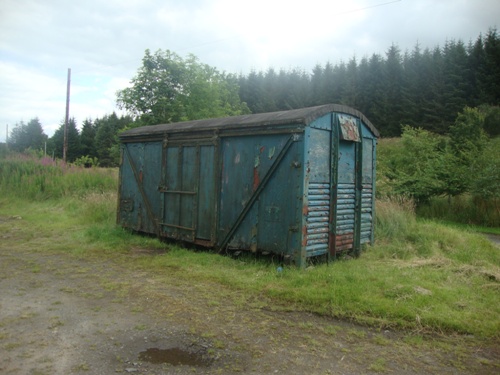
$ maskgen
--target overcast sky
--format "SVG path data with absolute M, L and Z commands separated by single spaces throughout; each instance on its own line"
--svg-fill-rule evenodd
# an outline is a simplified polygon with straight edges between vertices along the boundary
M 273 0 L 88 0 L 82 1 L 60 0 L 0 0 L 0 143 L 5 141 L 7 124 L 11 131 L 16 123 L 38 117 L 47 135 L 51 136 L 65 118 L 67 72 L 71 67 L 71 87 L 70 116 L 75 118 L 79 127 L 85 118 L 95 118 L 118 111 L 115 101 L 117 90 L 126 87 L 140 66 L 145 50 L 169 49 L 184 57 L 192 52 L 204 63 L 226 72 L 246 74 L 252 70 L 302 68 L 309 72 L 316 63 L 347 61 L 354 56 L 359 59 L 374 53 L 383 54 L 393 44 L 410 51 L 418 41 L 422 48 L 440 46 L 450 39 L 461 40 L 467 43 L 497 24 L 500 19 L 500 0 Z

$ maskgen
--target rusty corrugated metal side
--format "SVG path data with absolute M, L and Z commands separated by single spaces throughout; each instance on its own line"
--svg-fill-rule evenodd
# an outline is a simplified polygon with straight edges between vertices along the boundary
M 305 131 L 305 165 L 304 186 L 302 232 L 303 252 L 306 257 L 326 254 L 330 259 L 348 251 L 358 256 L 363 243 L 373 243 L 374 186 L 375 178 L 374 160 L 377 135 L 373 133 L 371 127 L 366 125 L 362 118 L 343 112 L 334 112 L 329 115 L 322 116 L 309 124 Z M 328 236 L 324 234 L 327 227 L 325 221 L 326 217 L 328 221 Z
M 335 242 L 335 252 L 352 249 L 355 245 L 356 213 L 357 204 L 356 199 L 356 143 L 340 141 L 339 145 L 338 162 L 337 201 L 337 208 Z
M 378 132 L 361 113 L 351 108 L 339 105 L 325 105 L 288 111 L 150 126 L 128 130 L 120 135 L 122 155 L 120 174 L 117 222 L 124 227 L 160 236 L 216 248 L 220 250 L 239 249 L 277 254 L 303 267 L 309 258 L 324 255 L 330 258 L 345 250 L 359 253 L 361 244 L 373 241 L 375 151 Z

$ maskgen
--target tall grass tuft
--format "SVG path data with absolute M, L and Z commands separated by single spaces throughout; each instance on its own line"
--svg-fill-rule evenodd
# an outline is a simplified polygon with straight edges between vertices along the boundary
M 383 197 L 376 201 L 375 234 L 376 238 L 383 241 L 387 241 L 404 240 L 407 235 L 414 229 L 416 221 L 415 208 L 415 202 L 410 198 L 399 196 Z

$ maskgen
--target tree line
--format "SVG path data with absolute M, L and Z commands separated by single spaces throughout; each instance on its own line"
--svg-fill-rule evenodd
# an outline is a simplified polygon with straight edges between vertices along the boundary
M 423 48 L 417 43 L 412 50 L 402 52 L 397 45 L 391 45 L 384 56 L 377 54 L 359 59 L 353 57 L 347 62 L 317 64 L 310 74 L 302 69 L 255 71 L 239 76 L 240 97 L 248 106 L 252 113 L 276 111 L 334 103 L 344 104 L 359 110 L 368 117 L 384 137 L 400 136 L 403 124 L 442 134 L 447 134 L 457 115 L 465 106 L 476 107 L 483 104 L 496 105 L 500 104 L 500 39 L 496 29 L 490 29 L 485 36 L 480 35 L 476 40 L 467 44 L 460 40 L 448 40 L 443 47 Z
M 66 158 L 68 162 L 91 166 L 113 167 L 117 165 L 119 158 L 119 153 L 117 133 L 134 123 L 134 119 L 130 116 L 119 116 L 114 112 L 101 118 L 83 120 L 81 130 L 79 130 L 75 118 L 69 118 L 67 129 L 67 141 L 68 145 Z M 44 132 L 39 119 L 35 118 L 26 123 L 20 121 L 12 131 L 9 142 L 9 148 L 15 151 L 33 153 L 59 159 L 63 159 L 64 129 L 65 125 L 63 121 L 50 139 Z
M 183 58 L 169 50 L 152 53 L 147 49 L 141 66 L 131 81 L 132 86 L 117 92 L 117 105 L 130 114 L 120 117 L 113 113 L 100 118 L 84 120 L 79 131 L 75 118 L 69 119 L 67 161 L 102 166 L 116 166 L 119 158 L 117 133 L 126 128 L 188 120 L 293 109 L 330 103 L 344 104 L 360 110 L 374 123 L 384 137 L 400 136 L 404 125 L 440 134 L 449 134 L 459 113 L 467 106 L 482 108 L 482 129 L 492 136 L 499 134 L 500 72 L 500 39 L 496 29 L 492 29 L 466 45 L 463 41 L 448 40 L 443 47 L 423 48 L 417 43 L 411 51 L 402 52 L 398 46 L 391 44 L 384 56 L 377 54 L 359 59 L 353 57 L 347 62 L 317 64 L 309 74 L 304 69 L 252 71 L 247 75 L 228 74 L 201 62 L 193 55 Z M 50 138 L 45 135 L 39 119 L 35 118 L 26 123 L 20 121 L 12 131 L 10 137 L 11 148 L 18 151 L 29 149 L 36 151 L 42 150 L 52 157 L 62 158 L 64 123 Z

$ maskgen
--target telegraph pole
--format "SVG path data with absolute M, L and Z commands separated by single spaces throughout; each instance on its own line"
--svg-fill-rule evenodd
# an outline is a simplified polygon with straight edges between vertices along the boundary
M 72 69 L 68 68 L 67 85 L 66 109 L 65 122 L 64 131 L 63 152 L 63 159 L 64 163 L 66 163 L 66 159 L 68 144 L 67 134 L 68 132 L 69 112 L 70 94 L 70 92 L 71 70 Z

